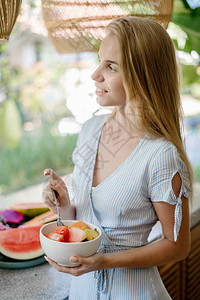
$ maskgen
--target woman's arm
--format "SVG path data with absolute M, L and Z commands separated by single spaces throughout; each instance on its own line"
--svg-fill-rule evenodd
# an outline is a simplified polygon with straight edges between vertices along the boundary
M 110 253 L 105 255 L 105 259 L 104 263 L 107 268 L 118 267 L 148 267 L 157 266 L 173 262 L 178 261 L 185 258 L 189 254 L 190 248 L 190 238 L 189 219 L 189 215 L 188 200 L 182 196 L 182 222 L 180 230 L 179 235 L 176 242 L 173 241 L 173 235 L 174 213 L 175 208 L 171 205 L 166 203 L 156 203 L 155 206 L 156 211 L 162 225 L 163 229 L 164 238 L 151 243 L 145 246 L 117 253 Z
M 173 262 L 178 261 L 185 258 L 189 254 L 190 248 L 190 235 L 189 212 L 189 201 L 182 195 L 182 220 L 180 229 L 178 237 L 176 243 L 174 240 L 174 220 L 175 206 L 164 202 L 153 202 L 154 208 L 159 219 L 161 223 L 164 237 L 161 239 L 142 247 L 131 250 L 126 251 L 125 257 L 123 258 L 124 253 L 120 252 L 119 262 L 118 263 L 116 257 L 114 257 L 117 253 L 105 255 L 105 265 L 112 268 L 117 261 L 117 267 L 148 267 L 157 266 Z M 182 182 L 179 173 L 176 173 L 172 180 L 172 187 L 177 199 L 179 196 Z

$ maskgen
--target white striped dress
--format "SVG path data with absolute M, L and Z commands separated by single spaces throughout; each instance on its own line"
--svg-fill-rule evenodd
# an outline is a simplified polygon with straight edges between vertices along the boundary
M 95 224 L 104 230 L 101 245 L 99 249 L 103 253 L 123 250 L 142 246 L 148 243 L 147 239 L 152 228 L 158 220 L 157 216 L 153 207 L 152 201 L 163 201 L 172 204 L 176 204 L 175 216 L 174 235 L 175 241 L 179 230 L 182 216 L 181 201 L 180 197 L 183 195 L 188 199 L 190 195 L 189 179 L 187 170 L 176 149 L 171 143 L 162 138 L 154 140 L 146 139 L 141 139 L 139 143 L 135 149 L 119 168 L 118 168 L 106 179 L 93 189 L 92 186 L 93 174 L 98 146 L 99 141 L 103 126 L 108 116 L 95 116 L 84 124 L 78 139 L 77 146 L 73 154 L 73 159 L 75 166 L 73 174 L 73 184 L 77 191 L 75 199 L 76 205 L 77 219 Z M 156 267 L 149 268 L 125 268 L 107 269 L 89 273 L 78 277 L 73 277 L 72 282 L 69 299 L 74 300 L 146 300 L 159 299 L 164 300 L 171 299 L 166 290 L 161 280 L 160 276 Z M 178 172 L 183 180 L 179 197 L 176 199 L 171 186 L 172 177 Z

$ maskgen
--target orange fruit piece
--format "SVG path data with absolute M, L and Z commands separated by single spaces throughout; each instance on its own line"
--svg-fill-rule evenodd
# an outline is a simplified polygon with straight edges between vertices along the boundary
M 88 227 L 85 223 L 81 221 L 78 221 L 74 223 L 69 227 L 72 228 L 73 227 L 78 228 L 84 231 L 84 230 L 88 228 Z

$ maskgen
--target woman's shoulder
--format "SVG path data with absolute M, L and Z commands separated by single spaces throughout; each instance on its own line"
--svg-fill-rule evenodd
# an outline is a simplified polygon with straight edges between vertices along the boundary
M 148 154 L 147 160 L 148 159 L 150 158 L 150 168 L 155 168 L 153 167 L 159 168 L 162 166 L 168 166 L 175 165 L 180 167 L 180 168 L 185 170 L 185 166 L 183 162 L 180 154 L 178 150 L 174 144 L 168 140 L 164 138 L 158 138 L 153 140 L 151 139 L 147 141 L 147 146 L 148 144 L 146 151 Z
M 145 142 L 146 142 L 146 146 L 144 150 L 146 154 L 148 152 L 147 159 L 150 157 L 152 163 L 161 159 L 162 161 L 163 157 L 170 159 L 173 157 L 175 160 L 179 155 L 177 149 L 174 144 L 165 138 L 158 138 L 152 139 L 147 138 Z
M 153 149 L 151 150 L 155 150 L 159 152 L 171 150 L 176 150 L 176 148 L 173 143 L 172 143 L 168 140 L 165 138 L 152 138 L 147 137 L 146 142 L 149 147 Z

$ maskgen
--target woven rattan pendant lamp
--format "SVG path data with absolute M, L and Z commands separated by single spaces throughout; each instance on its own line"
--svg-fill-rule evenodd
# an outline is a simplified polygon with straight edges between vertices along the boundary
M 103 37 L 104 29 L 111 20 L 117 17 L 122 16 L 134 15 L 136 16 L 152 18 L 161 23 L 166 29 L 171 17 L 173 4 L 173 0 L 143 0 L 127 1 L 115 0 L 111 1 L 99 0 L 42 0 L 42 6 L 43 18 L 48 31 L 48 33 L 58 53 L 92 52 L 98 50 L 100 43 Z
M 9 39 L 9 37 L 14 26 L 20 10 L 22 0 L 0 0 L 0 42 L 7 42 Z

